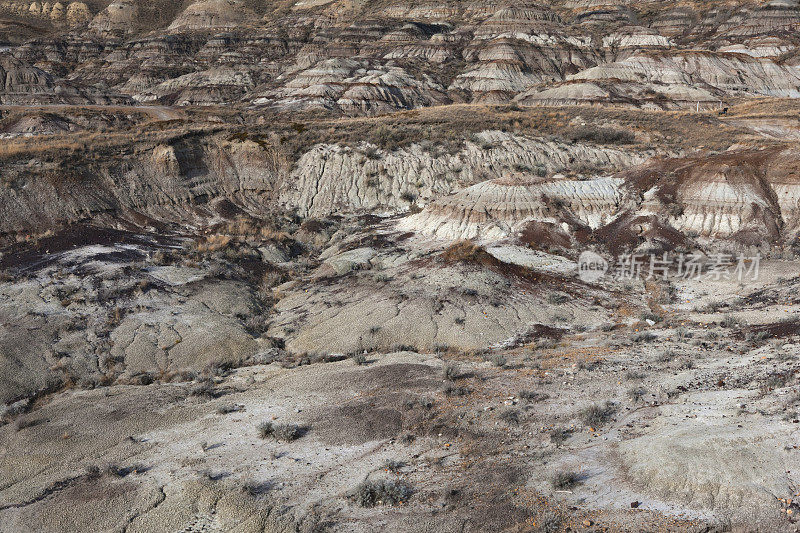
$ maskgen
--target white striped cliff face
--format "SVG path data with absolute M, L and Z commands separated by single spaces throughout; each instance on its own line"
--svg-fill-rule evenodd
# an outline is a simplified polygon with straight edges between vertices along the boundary
M 304 216 L 322 216 L 332 213 L 377 210 L 388 213 L 401 213 L 409 210 L 412 205 L 423 206 L 437 198 L 491 178 L 514 174 L 524 176 L 534 173 L 553 174 L 583 164 L 599 168 L 622 169 L 644 161 L 648 153 L 635 154 L 627 150 L 536 139 L 495 131 L 485 131 L 468 140 L 458 152 L 437 155 L 421 145 L 415 145 L 392 152 L 384 152 L 366 144 L 356 149 L 334 145 L 319 145 L 302 156 L 292 173 L 288 188 L 282 193 L 281 202 Z
M 516 237 L 532 222 L 545 223 L 561 227 L 568 232 L 571 225 L 579 224 L 594 229 L 612 220 L 619 210 L 622 194 L 620 187 L 624 181 L 613 178 L 598 178 L 584 181 L 560 179 L 518 180 L 499 179 L 480 183 L 456 194 L 439 200 L 418 214 L 413 215 L 400 222 L 399 228 L 446 240 L 475 239 L 481 241 L 493 241 Z
M 560 103 L 578 104 L 583 103 L 620 103 L 629 105 L 633 102 L 642 107 L 671 108 L 701 106 L 719 106 L 729 95 L 783 97 L 790 98 L 800 97 L 800 72 L 796 67 L 779 65 L 766 58 L 737 53 L 665 51 L 651 51 L 637 53 L 617 62 L 602 64 L 568 76 L 565 82 L 549 86 L 536 87 L 519 95 L 517 99 L 520 103 L 530 105 L 552 105 Z
M 748 245 L 767 243 L 791 244 L 796 240 L 798 232 L 798 206 L 800 202 L 800 180 L 797 173 L 797 151 L 791 148 L 761 151 L 751 150 L 734 151 L 708 157 L 700 156 L 660 163 L 652 163 L 622 174 L 630 188 L 631 199 L 640 198 L 637 209 L 642 214 L 660 214 L 671 227 L 685 234 L 693 234 L 707 239 L 726 240 Z M 641 179 L 653 170 L 659 177 L 653 179 Z
M 746 151 L 652 162 L 622 172 L 613 177 L 578 180 L 559 178 L 502 178 L 486 181 L 435 201 L 423 210 L 399 221 L 398 229 L 442 240 L 472 239 L 488 244 L 500 241 L 519 241 L 525 231 L 532 227 L 543 228 L 548 227 L 570 239 L 585 238 L 587 234 L 604 235 L 608 232 L 632 237 L 625 242 L 635 242 L 655 227 L 661 228 L 674 238 L 679 235 L 746 246 L 758 246 L 763 243 L 792 245 L 800 233 L 800 185 L 795 168 L 796 150 Z

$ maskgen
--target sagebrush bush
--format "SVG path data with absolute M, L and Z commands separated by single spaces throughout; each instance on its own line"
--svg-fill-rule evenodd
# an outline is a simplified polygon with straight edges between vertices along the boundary
M 362 482 L 352 493 L 351 498 L 359 505 L 363 507 L 373 507 L 377 505 L 396 505 L 407 501 L 413 492 L 410 486 L 404 482 L 392 480 L 375 480 Z
M 493 364 L 497 367 L 504 368 L 507 364 L 507 358 L 501 354 L 494 354 L 491 359 Z
M 305 432 L 305 427 L 294 424 L 275 424 L 268 421 L 260 423 L 257 429 L 260 438 L 265 439 L 270 437 L 280 441 L 290 442 L 302 437 Z
M 528 402 L 536 402 L 543 401 L 549 398 L 548 394 L 530 390 L 523 389 L 519 391 L 517 395 L 519 398 Z
M 518 409 L 511 408 L 501 412 L 498 416 L 501 420 L 510 425 L 517 426 L 521 423 L 522 417 L 521 411 Z
M 569 428 L 558 427 L 553 429 L 550 433 L 550 441 L 557 446 L 562 445 L 569 437 L 573 431 Z
M 557 305 L 565 303 L 570 299 L 566 294 L 553 292 L 549 294 L 548 298 L 548 302 L 551 304 Z
M 580 480 L 579 474 L 570 470 L 560 470 L 555 472 L 551 478 L 551 483 L 554 488 L 558 490 L 566 490 L 575 486 Z
M 406 466 L 406 464 L 404 461 L 393 459 L 387 459 L 383 465 L 383 469 L 390 472 L 394 473 L 398 473 L 400 470 Z
M 443 389 L 443 393 L 448 396 L 464 396 L 470 393 L 469 388 L 465 387 L 457 386 L 452 383 L 447 383 Z
M 639 332 L 634 334 L 630 339 L 635 343 L 646 343 L 651 342 L 657 339 L 656 335 L 648 331 Z
M 458 379 L 460 376 L 460 371 L 459 366 L 455 363 L 448 363 L 444 365 L 442 373 L 443 379 L 452 381 Z
M 594 404 L 584 409 L 580 413 L 580 420 L 586 425 L 592 427 L 599 427 L 608 421 L 616 411 L 614 405 L 607 401 L 605 404 Z

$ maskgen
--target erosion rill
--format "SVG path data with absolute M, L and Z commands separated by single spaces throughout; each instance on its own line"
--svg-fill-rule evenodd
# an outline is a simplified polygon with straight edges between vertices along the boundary
M 0 533 L 54 532 L 491 531 L 798 531 L 800 459 L 800 2 L 793 0 L 451 2 L 204 0 L 0 1 Z

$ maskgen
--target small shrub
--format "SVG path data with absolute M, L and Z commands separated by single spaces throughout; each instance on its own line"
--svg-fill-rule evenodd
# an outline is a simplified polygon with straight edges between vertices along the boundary
M 641 321 L 645 321 L 649 320 L 655 323 L 658 323 L 662 321 L 662 317 L 659 315 L 655 313 L 651 312 L 645 312 L 640 315 Z
M 592 361 L 580 360 L 577 364 L 577 368 L 580 370 L 593 371 L 597 369 L 601 366 L 601 362 L 597 360 Z
M 121 467 L 117 465 L 108 465 L 105 470 L 106 475 L 114 477 L 125 477 L 133 473 L 143 473 L 148 469 L 142 465 L 138 464 L 133 466 L 125 467 Z
M 679 353 L 671 349 L 667 349 L 656 359 L 660 362 L 665 363 L 671 362 L 679 356 Z
M 395 352 L 418 352 L 418 351 L 417 347 L 410 345 L 401 344 L 397 344 L 392 347 L 392 351 Z
M 244 480 L 241 487 L 242 492 L 252 497 L 256 497 L 266 493 L 272 489 L 273 484 L 269 482 L 259 482 L 252 480 Z
M 509 425 L 517 426 L 520 425 L 522 417 L 521 412 L 519 409 L 510 408 L 501 412 L 498 416 L 504 422 Z
M 306 429 L 301 426 L 293 424 L 276 424 L 266 421 L 258 425 L 258 433 L 260 438 L 265 439 L 271 437 L 279 441 L 290 442 L 296 440 L 304 435 Z
M 747 334 L 746 339 L 747 341 L 757 345 L 763 344 L 768 337 L 768 332 L 764 331 L 754 333 L 752 332 Z
M 767 376 L 763 383 L 761 384 L 760 389 L 762 392 L 766 392 L 777 389 L 785 387 L 791 379 L 791 373 L 773 373 Z
M 636 370 L 628 370 L 625 375 L 626 380 L 639 380 L 643 379 L 647 376 L 644 372 Z
M 451 263 L 460 262 L 476 262 L 488 255 L 485 249 L 471 241 L 467 240 L 462 240 L 456 242 L 447 248 L 442 254 L 442 259 L 447 262 Z
M 496 354 L 492 356 L 491 360 L 494 365 L 501 368 L 506 366 L 507 364 L 507 358 L 501 354 Z
M 443 368 L 442 374 L 444 379 L 452 381 L 458 379 L 460 376 L 460 370 L 457 364 L 453 363 L 447 363 Z
M 554 428 L 550 433 L 550 441 L 557 446 L 561 446 L 568 439 L 572 433 L 572 430 L 568 428 Z
M 543 401 L 549 398 L 548 394 L 535 391 L 527 390 L 520 390 L 517 396 L 521 399 L 531 403 L 536 402 Z
M 217 414 L 228 414 L 241 411 L 245 408 L 241 405 L 231 404 L 225 404 L 217 407 Z
M 302 436 L 304 432 L 304 428 L 294 424 L 279 424 L 274 426 L 273 435 L 277 440 L 281 441 L 290 442 L 296 440 Z
M 679 342 L 683 342 L 689 339 L 693 336 L 691 332 L 685 327 L 679 327 L 676 331 L 676 337 Z
M 566 303 L 570 297 L 562 293 L 549 293 L 548 299 L 548 303 L 556 305 Z
M 537 511 L 532 518 L 531 522 L 535 529 L 533 531 L 540 533 L 556 533 L 562 531 L 564 524 L 564 518 L 552 509 L 547 507 Z
M 190 388 L 189 393 L 190 396 L 210 397 L 211 398 L 216 397 L 217 393 L 214 387 L 213 382 L 209 379 L 202 379 L 197 383 Z
M 635 142 L 635 137 L 634 133 L 626 130 L 589 126 L 588 125 L 575 128 L 566 135 L 571 141 L 585 141 L 594 142 L 600 144 L 631 144 Z
M 647 392 L 647 390 L 642 387 L 634 387 L 628 390 L 628 396 L 632 402 L 636 403 L 640 402 Z
M 740 325 L 740 320 L 729 314 L 724 316 L 724 317 L 720 324 L 724 328 L 734 328 Z
M 644 332 L 639 332 L 633 335 L 631 338 L 632 341 L 637 344 L 642 343 L 648 343 L 653 341 L 657 339 L 656 335 L 648 331 L 642 331 Z
M 449 382 L 443 389 L 444 394 L 448 396 L 462 396 L 466 395 L 470 392 L 468 388 L 464 387 L 457 386 Z
M 366 481 L 360 484 L 353 492 L 351 498 L 359 505 L 363 507 L 373 507 L 377 505 L 396 505 L 407 501 L 413 492 L 410 486 L 403 482 L 391 480 L 378 480 L 376 481 Z
M 586 408 L 580 412 L 580 418 L 584 425 L 592 427 L 597 427 L 601 426 L 609 420 L 617 410 L 614 407 L 610 402 L 606 402 L 604 405 L 594 404 Z
M 570 470 L 560 470 L 555 472 L 551 478 L 552 487 L 558 490 L 567 490 L 578 484 L 580 480 L 579 474 Z
M 274 423 L 265 421 L 259 424 L 257 428 L 259 437 L 263 439 L 269 438 L 273 435 L 274 429 Z
M 536 348 L 544 350 L 548 350 L 556 348 L 558 346 L 558 342 L 554 339 L 550 338 L 542 338 L 537 340 L 535 344 Z
M 383 469 L 389 472 L 397 473 L 407 465 L 404 461 L 389 459 L 383 463 Z
M 367 358 L 365 355 L 360 353 L 353 356 L 353 362 L 357 365 L 362 366 L 367 364 L 368 363 Z

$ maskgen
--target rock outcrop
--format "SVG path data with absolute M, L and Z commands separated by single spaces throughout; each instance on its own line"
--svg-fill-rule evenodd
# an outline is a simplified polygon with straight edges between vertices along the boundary
M 638 54 L 618 62 L 601 65 L 567 76 L 567 82 L 551 88 L 536 88 L 520 95 L 517 99 L 523 103 L 534 104 L 562 102 L 566 103 L 597 102 L 624 103 L 635 105 L 665 107 L 717 106 L 731 96 L 758 95 L 795 98 L 800 96 L 800 72 L 793 67 L 779 65 L 768 59 L 738 54 L 725 54 L 706 52 L 654 52 L 646 54 Z
M 353 114 L 381 112 L 442 104 L 450 102 L 445 90 L 430 77 L 414 78 L 402 68 L 349 59 L 328 59 L 300 72 L 278 89 L 270 90 L 255 99 L 254 104 L 268 104 L 283 109 L 331 109 Z
M 318 216 L 344 211 L 384 210 L 390 212 L 406 212 L 412 205 L 423 206 L 438 197 L 482 181 L 507 174 L 530 176 L 560 172 L 581 164 L 596 168 L 623 168 L 643 161 L 645 157 L 622 150 L 602 148 L 578 144 L 574 145 L 526 138 L 495 131 L 488 131 L 474 136 L 459 153 L 435 155 L 417 145 L 388 154 L 366 144 L 357 149 L 319 145 L 301 157 L 289 181 L 293 185 L 282 194 L 281 201 L 288 207 L 295 209 L 303 216 Z
M 82 2 L 73 2 L 68 4 L 65 17 L 67 24 L 71 27 L 80 27 L 84 26 L 92 19 L 92 15 L 87 5 Z
M 670 160 L 665 163 L 655 162 L 622 175 L 633 188 L 634 194 L 644 198 L 638 208 L 641 215 L 656 213 L 666 217 L 667 223 L 680 232 L 715 239 L 728 239 L 750 247 L 768 243 L 793 243 L 800 230 L 797 217 L 800 194 L 800 183 L 797 178 L 795 149 L 761 151 L 734 151 L 716 156 L 691 158 L 687 160 Z
M 512 178 L 487 181 L 468 188 L 456 194 L 437 201 L 418 214 L 402 219 L 399 228 L 447 240 L 472 239 L 491 242 L 506 239 L 521 239 L 526 230 L 536 227 L 549 227 L 570 237 L 587 228 L 596 229 L 612 220 L 618 213 L 622 197 L 621 186 L 623 179 L 603 178 L 580 181 L 561 179 L 545 179 L 529 180 Z
M 247 8 L 242 0 L 198 0 L 185 9 L 170 25 L 168 29 L 174 31 L 213 30 L 235 28 L 244 24 L 251 23 L 256 20 L 255 14 Z
M 90 29 L 101 34 L 110 35 L 126 34 L 134 31 L 137 22 L 138 8 L 137 4 L 132 0 L 122 0 L 110 4 L 93 18 L 89 25 Z
M 433 202 L 419 213 L 406 217 L 399 222 L 398 229 L 444 240 L 473 239 L 487 244 L 507 240 L 546 249 L 550 245 L 572 246 L 594 242 L 615 252 L 640 245 L 670 249 L 685 244 L 687 236 L 709 243 L 720 242 L 745 249 L 792 245 L 800 233 L 800 185 L 796 178 L 795 150 L 735 151 L 711 157 L 702 156 L 651 162 L 622 172 L 614 177 L 576 181 L 563 178 L 527 178 L 522 175 L 485 181 Z

